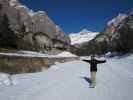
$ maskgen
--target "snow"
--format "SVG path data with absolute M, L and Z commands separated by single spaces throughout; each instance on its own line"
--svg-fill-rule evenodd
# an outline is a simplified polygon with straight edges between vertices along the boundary
M 29 10 L 29 14 L 31 17 L 35 15 L 35 12 L 33 10 Z
M 44 11 L 39 11 L 35 12 L 32 10 L 28 8 L 24 5 L 21 4 L 21 2 L 20 4 L 18 0 L 10 0 L 9 2 L 10 6 L 15 7 L 13 8 L 19 9 L 23 8 L 24 9 L 28 12 L 29 16 L 33 17 L 35 14 L 38 14 L 43 15 L 47 13 Z
M 21 74 L 11 76 L 14 78 L 18 81 L 18 84 L 14 85 L 6 86 L 2 84 L 0 86 L 0 100 L 52 100 L 102 100 L 132 100 L 133 98 L 133 94 L 132 96 L 133 90 L 133 55 L 131 55 L 126 57 L 120 58 L 122 57 L 116 58 L 112 58 L 107 60 L 107 63 L 101 64 L 100 63 L 98 67 L 97 78 L 97 84 L 95 88 L 89 88 L 89 79 L 90 75 L 89 71 L 89 67 L 88 63 L 81 61 L 76 61 L 59 64 L 52 66 L 49 70 L 42 72 L 39 73 Z
M 25 11 L 28 11 L 28 14 L 30 12 L 29 9 L 30 8 L 28 8 L 24 5 L 18 5 L 14 8 L 18 9 L 22 8 L 27 10 Z
M 24 53 L 0 53 L 0 55 L 11 56 L 24 57 L 53 57 L 49 55 L 50 56 L 43 54 L 32 54 L 28 53 L 30 54 L 26 53 L 22 54 Z
M 107 23 L 108 26 L 112 24 L 115 26 L 118 26 L 119 23 L 127 17 L 127 14 L 123 14 L 121 13 L 119 14 L 118 15 L 118 16 L 114 18 Z
M 9 4 L 11 5 L 9 6 L 16 6 L 18 4 L 18 0 L 10 0 Z
M 37 13 L 41 14 L 45 14 L 47 12 L 43 11 L 38 11 Z
M 0 85 L 8 86 L 13 85 L 17 85 L 18 83 L 19 82 L 15 79 L 13 79 L 11 75 L 4 73 L 0 73 Z
M 59 25 L 56 25 L 56 30 L 57 32 L 61 31 L 61 27 L 60 29 Z
M 83 29 L 78 33 L 81 34 L 92 33 L 92 31 L 90 31 L 87 29 Z
M 16 53 L 0 53 L 1 56 L 10 56 L 23 57 L 43 57 L 56 58 L 69 57 L 79 57 L 69 52 L 65 51 L 62 52 L 56 55 L 50 55 L 39 52 L 29 51 L 19 50 L 21 51 L 17 51 Z
M 21 50 L 16 53 L 22 54 L 26 54 L 37 55 L 42 55 L 46 56 L 46 54 L 39 52 L 33 51 L 29 51 Z
M 62 52 L 56 55 L 58 57 L 77 57 L 77 56 L 69 52 L 65 51 Z
M 9 75 L 4 73 L 0 73 L 0 86 L 2 84 L 6 85 L 10 85 Z
M 97 34 L 99 34 L 99 32 L 93 32 L 86 30 L 88 29 L 84 29 L 82 30 L 78 33 L 72 33 L 69 35 L 71 42 L 72 45 L 77 44 L 79 44 L 90 41 L 90 40 L 94 39 Z

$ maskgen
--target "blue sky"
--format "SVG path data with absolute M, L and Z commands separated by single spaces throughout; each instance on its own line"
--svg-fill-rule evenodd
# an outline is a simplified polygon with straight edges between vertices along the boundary
M 85 28 L 86 28 L 91 31 L 104 31 L 107 21 L 111 19 L 116 16 L 117 16 L 118 13 L 126 13 L 128 14 L 133 8 L 133 0 L 20 0 L 22 4 L 24 4 L 28 6 L 29 8 L 35 10 L 33 11 L 43 10 L 47 11 L 51 19 L 62 28 L 65 33 L 78 32 L 82 29 Z

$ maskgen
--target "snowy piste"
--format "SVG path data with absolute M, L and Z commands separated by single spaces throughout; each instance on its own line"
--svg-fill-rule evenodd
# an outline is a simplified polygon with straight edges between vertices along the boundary
M 97 83 L 95 88 L 89 88 L 89 81 L 90 75 L 89 68 L 89 64 L 82 61 L 74 61 L 61 64 L 53 65 L 49 70 L 42 72 L 38 73 L 24 74 L 20 74 L 11 76 L 13 81 L 15 79 L 18 83 L 14 85 L 7 85 L 9 86 L 2 84 L 0 86 L 0 100 L 133 100 L 133 55 L 130 56 L 124 57 L 118 57 L 107 59 L 107 63 L 101 64 L 98 66 L 97 79 Z M 5 75 L 1 78 L 7 78 Z

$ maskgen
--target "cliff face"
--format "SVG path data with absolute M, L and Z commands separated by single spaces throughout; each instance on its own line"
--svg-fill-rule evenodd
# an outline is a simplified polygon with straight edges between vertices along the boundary
M 93 53 L 96 54 L 101 54 L 109 52 L 123 52 L 121 53 L 133 52 L 133 10 L 131 13 L 126 15 L 127 14 L 120 14 L 116 17 L 111 20 L 107 23 L 106 30 L 103 32 L 102 32 L 99 34 L 93 39 L 92 40 L 85 43 L 79 44 L 78 46 L 81 50 L 77 51 L 81 53 L 81 55 L 88 55 Z
M 117 32 L 117 28 L 122 21 L 127 17 L 127 14 L 117 14 L 119 15 L 115 17 L 111 20 L 107 22 L 106 32 L 109 33 L 110 33 L 111 36 L 116 30 Z M 111 33 L 112 33 L 112 34 L 111 35 Z
M 133 44 L 132 46 L 133 42 L 133 12 L 129 13 L 131 14 L 120 14 L 116 17 L 112 19 L 112 20 L 107 23 L 106 31 L 105 31 L 103 36 L 102 37 L 102 38 L 106 36 L 106 40 L 102 41 L 105 43 L 105 42 L 109 44 L 108 45 L 106 48 L 107 48 L 107 51 L 116 52 L 124 52 L 122 53 L 132 52 L 133 50 Z M 96 39 L 97 40 L 99 37 L 96 38 Z M 97 43 L 99 43 L 98 41 Z
M 53 48 L 59 48 L 64 49 L 66 44 L 70 44 L 70 40 L 68 36 L 66 36 L 62 29 L 51 20 L 45 11 L 41 11 L 35 12 L 31 10 L 25 6 L 20 4 L 17 0 L 0 0 L 0 23 L 4 22 L 3 21 L 3 20 L 7 23 L 7 27 L 6 25 L 5 27 L 10 29 L 7 33 L 6 32 L 7 36 L 9 31 L 13 31 L 12 32 L 13 33 L 9 35 L 13 35 L 17 38 L 12 38 L 17 40 L 17 43 L 15 43 L 17 48 L 32 50 L 40 50 L 44 51 L 49 50 Z M 0 28 L 0 34 L 5 34 L 4 29 L 2 31 Z M 1 40 L 0 38 L 1 41 L 5 41 L 7 40 L 3 40 L 0 36 Z M 5 19 L 6 19 L 8 20 L 4 20 Z M 4 27 L 4 25 L 2 26 Z
M 127 52 L 133 51 L 133 44 L 132 46 L 133 42 L 133 13 L 132 12 L 122 21 L 121 22 L 117 27 L 117 29 L 114 33 L 114 34 L 111 38 L 111 42 L 113 47 L 118 51 L 122 51 Z

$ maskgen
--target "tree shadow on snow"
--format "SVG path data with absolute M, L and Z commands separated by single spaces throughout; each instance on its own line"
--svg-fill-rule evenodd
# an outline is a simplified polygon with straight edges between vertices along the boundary
M 83 79 L 88 83 L 90 84 L 91 83 L 91 79 L 87 77 L 80 77 Z

